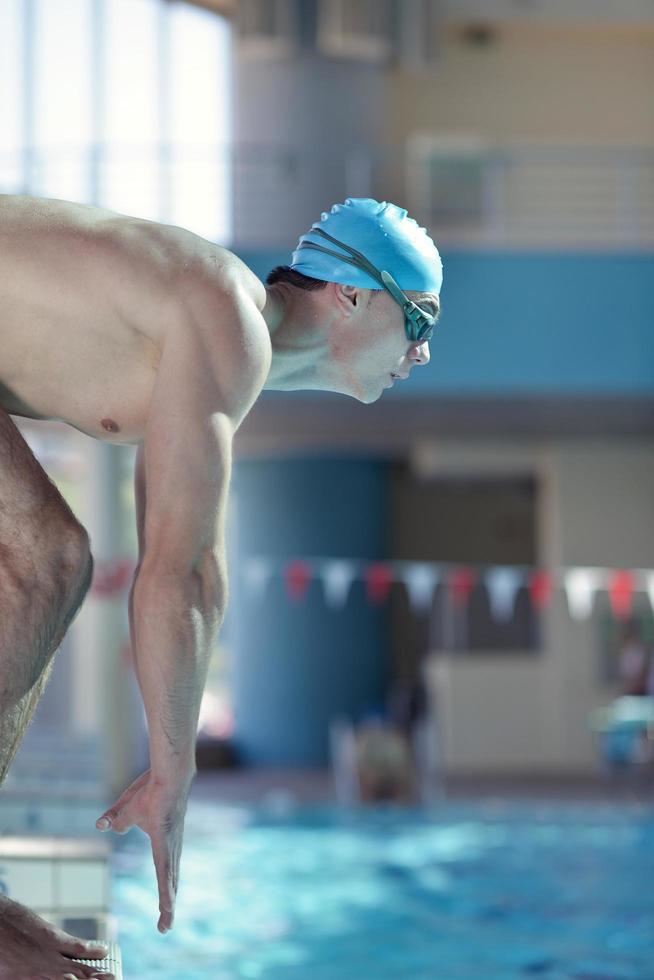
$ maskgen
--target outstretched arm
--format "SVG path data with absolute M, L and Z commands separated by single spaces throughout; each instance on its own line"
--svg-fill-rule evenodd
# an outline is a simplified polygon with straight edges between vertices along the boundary
M 137 824 L 151 837 L 160 895 L 160 932 L 172 926 L 186 802 L 195 771 L 195 745 L 199 713 L 214 639 L 224 617 L 228 596 L 225 544 L 225 516 L 230 476 L 233 433 L 263 386 L 269 365 L 264 344 L 218 345 L 219 335 L 192 326 L 169 333 L 159 369 L 143 446 L 142 462 L 147 496 L 142 531 L 142 553 L 132 592 L 132 636 L 137 673 L 148 721 L 151 769 L 132 785 L 105 815 L 119 834 Z M 237 318 L 231 335 L 238 339 L 245 324 Z
M 183 327 L 169 331 L 158 372 L 143 443 L 144 504 L 140 567 L 134 584 L 133 605 L 136 661 L 149 725 L 151 773 L 158 782 L 182 781 L 195 767 L 195 742 L 200 706 L 212 644 L 225 613 L 228 597 L 225 527 L 229 483 L 231 476 L 233 435 L 263 387 L 269 366 L 268 349 L 261 335 L 262 318 L 252 302 L 237 292 L 212 301 L 214 294 L 198 289 L 193 293 L 196 303 Z

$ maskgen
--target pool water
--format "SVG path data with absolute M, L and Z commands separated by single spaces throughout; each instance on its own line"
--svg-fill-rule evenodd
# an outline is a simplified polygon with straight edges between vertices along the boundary
M 654 812 L 641 804 L 488 803 L 468 804 L 446 803 L 432 813 L 380 807 L 349 815 L 335 808 L 301 809 L 282 816 L 263 810 L 218 806 L 190 798 L 175 926 L 165 937 L 157 933 L 157 893 L 148 839 L 138 829 L 119 839 L 114 858 L 114 910 L 118 915 L 126 980 L 389 980 L 509 980 L 532 977 L 552 980 L 654 980 Z

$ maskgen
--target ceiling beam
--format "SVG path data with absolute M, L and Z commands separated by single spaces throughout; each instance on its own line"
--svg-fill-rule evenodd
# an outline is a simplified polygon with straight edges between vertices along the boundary
M 573 436 L 637 436 L 649 438 L 654 434 L 654 397 L 590 396 L 523 396 L 510 394 L 493 396 L 407 395 L 368 404 L 322 392 L 298 392 L 265 391 L 243 422 L 235 438 L 236 455 L 282 452 L 297 448 L 326 451 L 333 447 L 372 451 L 382 454 L 405 453 L 413 439 L 505 436 L 535 439 L 566 438 Z

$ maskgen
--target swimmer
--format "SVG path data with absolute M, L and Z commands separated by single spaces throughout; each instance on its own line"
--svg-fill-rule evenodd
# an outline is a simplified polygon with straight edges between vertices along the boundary
M 150 837 L 159 895 L 158 930 L 165 934 L 173 925 L 187 799 L 196 771 L 195 744 L 201 700 L 213 643 L 229 602 L 224 523 L 232 464 L 232 438 L 263 390 L 322 390 L 342 393 L 369 405 L 398 379 L 429 362 L 429 341 L 438 316 L 442 269 L 435 244 L 402 207 L 368 199 L 350 199 L 333 207 L 301 237 L 289 266 L 276 267 L 263 284 L 235 254 L 186 230 L 71 202 L 0 194 L 0 284 L 2 348 L 0 367 L 0 576 L 3 600 L 3 626 L 0 653 L 0 779 L 2 783 L 49 676 L 55 653 L 89 589 L 93 567 L 89 536 L 34 456 L 10 416 L 59 421 L 100 440 L 136 446 L 134 480 L 139 556 L 129 596 L 129 619 L 134 662 L 148 722 L 150 766 L 97 821 L 97 828 L 121 834 L 136 826 Z M 102 953 L 50 927 L 34 913 L 6 898 L 0 899 L 0 980 L 26 975 L 51 978 L 96 976 L 92 969 L 71 961 Z

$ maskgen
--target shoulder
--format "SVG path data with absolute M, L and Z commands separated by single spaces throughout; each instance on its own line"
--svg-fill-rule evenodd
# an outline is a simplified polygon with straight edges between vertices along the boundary
M 164 234 L 171 242 L 178 255 L 177 267 L 178 273 L 176 277 L 181 287 L 185 284 L 196 290 L 204 290 L 218 298 L 223 295 L 228 299 L 236 294 L 242 297 L 249 297 L 256 308 L 261 312 L 267 300 L 265 286 L 255 274 L 237 255 L 226 248 L 202 238 L 186 229 L 169 226 L 157 226 L 157 234 Z
M 210 241 L 183 227 L 117 215 L 114 220 L 103 224 L 104 237 L 113 243 L 133 261 L 140 259 L 154 267 L 167 292 L 181 299 L 190 296 L 194 298 L 202 294 L 217 300 L 221 295 L 227 297 L 236 290 L 250 297 L 254 305 L 259 311 L 263 310 L 266 300 L 265 285 L 240 258 L 226 248 Z
M 272 347 L 269 333 L 262 311 L 265 300 L 265 289 L 261 283 L 237 257 L 228 253 L 224 256 L 216 256 L 216 262 L 189 270 L 180 284 L 180 296 L 182 307 L 182 317 L 187 327 L 210 339 L 212 344 L 219 342 L 220 349 L 226 354 L 231 351 L 240 356 L 247 355 L 248 359 L 261 359 L 269 364 L 272 356 Z M 263 298 L 258 288 L 263 289 Z
M 207 257 L 205 261 L 191 263 L 179 279 L 177 284 L 179 316 L 175 336 L 169 339 L 169 346 L 176 351 L 176 368 L 186 373 L 192 370 L 188 362 L 192 357 L 196 365 L 194 373 L 203 375 L 206 385 L 213 387 L 237 428 L 248 413 L 262 390 L 269 373 L 272 359 L 272 347 L 269 332 L 259 306 L 257 283 L 263 287 L 246 266 L 225 250 Z
M 208 241 L 186 229 L 173 226 L 158 225 L 153 223 L 149 230 L 158 243 L 164 240 L 167 263 L 174 290 L 182 305 L 192 315 L 203 304 L 228 307 L 235 304 L 245 309 L 249 300 L 253 308 L 261 314 L 266 302 L 266 287 L 241 259 L 226 248 Z

